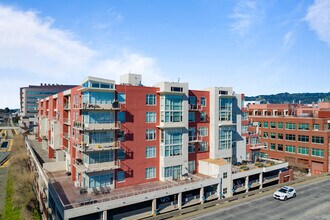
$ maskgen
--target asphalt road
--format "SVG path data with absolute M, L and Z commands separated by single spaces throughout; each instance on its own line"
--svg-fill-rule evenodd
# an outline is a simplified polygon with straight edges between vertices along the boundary
M 237 205 L 233 207 L 227 207 L 201 216 L 190 218 L 196 220 L 200 219 L 207 220 L 221 219 L 222 220 L 241 220 L 281 219 L 285 219 L 322 220 L 330 220 L 330 179 L 328 178 L 321 182 L 317 182 L 307 185 L 296 187 L 297 197 L 284 201 L 274 200 L 271 195 Z

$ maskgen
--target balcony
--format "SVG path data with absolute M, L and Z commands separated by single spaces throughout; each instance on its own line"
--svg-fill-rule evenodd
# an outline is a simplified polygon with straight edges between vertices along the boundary
M 70 125 L 70 119 L 68 118 L 63 118 L 63 123 L 67 125 Z
M 268 145 L 266 144 L 268 143 L 258 143 L 254 144 L 248 144 L 250 147 L 249 146 L 250 150 L 265 149 L 266 149 Z
M 202 110 L 202 106 L 200 104 L 196 105 L 198 104 L 194 105 L 189 104 L 189 111 L 198 111 Z
M 162 121 L 159 123 L 160 124 L 156 126 L 159 128 L 182 128 L 186 127 L 185 123 L 183 121 L 179 122 L 166 122 Z
M 119 149 L 120 147 L 120 141 L 116 140 L 113 141 L 108 143 L 90 144 L 88 144 L 84 142 L 82 142 L 74 145 L 78 148 L 78 149 L 84 152 L 94 151 L 111 150 Z
M 70 103 L 66 102 L 64 104 L 64 110 L 70 110 Z
M 75 165 L 77 169 L 78 170 L 82 172 L 89 173 L 100 171 L 102 171 L 118 169 L 120 168 L 120 160 L 116 160 L 108 162 L 98 163 L 93 164 L 83 163 L 81 159 L 76 159 L 76 161 Z
M 63 132 L 63 137 L 68 140 L 70 140 L 70 134 L 65 132 Z
M 189 143 L 203 142 L 202 141 L 202 137 L 198 136 L 189 136 Z
M 120 103 L 118 101 L 114 101 L 111 103 L 80 103 L 75 103 L 74 102 L 73 107 L 77 109 L 92 110 L 120 110 Z
M 105 121 L 103 122 L 99 122 L 94 124 L 86 123 L 83 124 L 83 130 L 89 131 L 94 130 L 109 130 L 120 129 L 120 122 L 109 121 Z

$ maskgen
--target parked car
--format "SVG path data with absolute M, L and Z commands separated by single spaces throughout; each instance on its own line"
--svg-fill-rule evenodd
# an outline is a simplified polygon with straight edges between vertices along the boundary
M 292 187 L 287 186 L 283 186 L 274 193 L 273 196 L 275 199 L 284 200 L 286 200 L 290 198 L 295 198 L 296 196 L 296 190 Z

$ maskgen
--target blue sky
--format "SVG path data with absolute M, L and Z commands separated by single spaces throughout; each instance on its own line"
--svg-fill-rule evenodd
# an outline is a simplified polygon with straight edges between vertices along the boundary
M 118 80 L 120 75 L 130 72 L 142 74 L 143 84 L 151 86 L 160 81 L 174 81 L 189 82 L 191 89 L 202 89 L 213 86 L 233 86 L 235 91 L 247 95 L 270 94 L 285 92 L 330 92 L 330 0 L 287 0 L 283 1 L 269 0 L 260 1 L 250 0 L 188 0 L 175 1 L 171 0 L 155 0 L 69 1 L 26 1 L 1 1 L 0 6 L 0 74 L 2 78 L 0 82 L 0 108 L 9 107 L 19 107 L 19 87 L 31 84 L 49 83 L 78 84 L 88 75 Z

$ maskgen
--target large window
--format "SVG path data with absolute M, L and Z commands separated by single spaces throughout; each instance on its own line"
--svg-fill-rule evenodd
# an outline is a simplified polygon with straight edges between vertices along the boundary
M 94 111 L 91 111 L 87 112 L 83 112 L 83 122 L 85 123 L 92 124 L 96 124 L 113 123 L 115 120 L 115 115 L 113 111 L 107 112 Z
M 286 140 L 293 141 L 297 140 L 296 139 L 296 135 L 292 134 L 286 134 Z
M 324 142 L 324 137 L 314 136 L 312 136 L 312 143 L 323 144 Z
M 104 186 L 109 186 L 113 184 L 113 175 L 111 172 L 110 174 L 106 174 L 98 175 L 89 176 L 89 189 L 90 188 Z M 85 181 L 85 185 L 88 184 L 88 182 L 86 183 Z
M 296 124 L 295 123 L 291 123 L 287 122 L 286 125 L 286 129 L 288 130 L 292 130 L 296 129 Z
M 101 163 L 112 162 L 114 161 L 114 153 L 111 149 L 110 151 L 100 151 L 92 152 L 87 155 L 88 154 L 83 154 L 83 159 L 85 162 L 87 158 L 88 159 L 88 163 L 91 164 Z
M 152 106 L 156 105 L 156 95 L 152 94 L 147 94 L 146 97 L 146 105 Z
M 305 147 L 303 147 L 299 146 L 298 149 L 298 154 L 307 155 L 309 155 L 309 148 Z
M 118 93 L 118 97 L 117 95 L 118 99 L 118 102 L 121 103 L 125 103 L 126 101 L 126 94 L 124 93 Z
M 189 96 L 189 101 L 188 101 L 190 105 L 196 106 L 197 104 L 197 97 L 195 96 Z
M 208 127 L 199 127 L 198 129 L 198 133 L 200 137 L 208 136 Z
M 165 157 L 182 155 L 182 130 L 178 129 L 174 129 L 170 130 L 165 130 L 163 132 L 162 130 L 164 138 L 163 143 L 162 149 L 163 147 L 162 153 Z
M 152 158 L 156 157 L 156 147 L 146 147 L 146 158 Z
M 312 156 L 323 157 L 324 157 L 324 150 L 320 149 L 312 148 Z
M 229 149 L 231 148 L 232 140 L 232 127 L 221 127 L 219 130 L 219 150 Z
M 223 97 L 219 98 L 219 121 L 232 121 L 232 98 L 228 98 Z
M 147 129 L 146 132 L 146 140 L 155 140 L 156 138 L 156 130 L 154 129 Z
M 82 95 L 82 99 L 83 103 L 88 104 L 112 104 L 114 100 L 114 92 L 83 92 Z
M 183 116 L 182 109 L 183 98 L 182 96 L 174 95 L 165 95 L 161 97 L 161 121 L 164 122 L 182 122 L 182 114 Z
M 146 168 L 146 179 L 149 179 L 157 177 L 156 176 L 156 168 L 154 167 L 148 167 L 150 168 Z
M 319 130 L 319 124 L 313 124 L 313 130 Z
M 295 147 L 296 146 L 287 145 L 285 151 L 289 153 L 295 153 L 296 152 Z
M 156 121 L 156 112 L 146 112 L 146 122 L 149 123 L 155 123 Z
M 299 123 L 298 126 L 298 130 L 309 130 L 309 124 L 307 123 Z
M 303 142 L 309 142 L 309 136 L 305 135 L 298 135 L 298 141 Z
M 89 132 L 89 136 L 86 137 L 89 137 L 89 141 L 88 142 L 85 138 L 85 142 L 91 144 L 95 144 L 110 143 L 114 141 L 114 132 L 112 131 L 109 131 L 105 132 Z
M 179 178 L 181 177 L 182 167 L 181 165 L 176 165 L 178 166 L 172 166 L 163 168 L 163 176 L 166 178 L 171 177 L 175 178 Z

